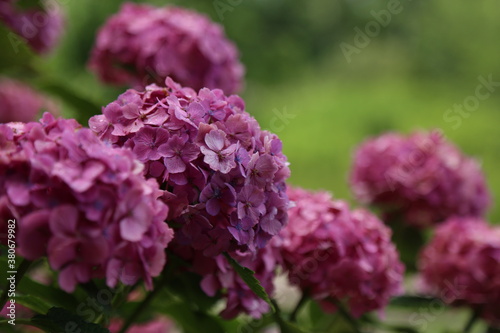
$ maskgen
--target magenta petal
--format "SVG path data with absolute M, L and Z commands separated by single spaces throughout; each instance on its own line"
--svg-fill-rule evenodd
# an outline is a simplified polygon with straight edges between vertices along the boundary
M 120 233 L 122 237 L 126 240 L 134 242 L 140 241 L 144 233 L 147 229 L 147 226 L 139 221 L 133 218 L 126 218 L 121 221 L 120 226 Z
M 201 149 L 202 153 L 205 155 L 203 160 L 206 163 L 216 170 L 218 170 L 219 159 L 217 154 L 211 150 L 206 148 L 202 146 Z
M 186 170 L 186 166 L 182 159 L 178 156 L 172 156 L 174 157 L 165 158 L 164 160 L 167 171 L 167 172 L 172 173 L 180 173 L 185 171 Z
M 247 231 L 239 229 L 239 228 L 232 227 L 228 227 L 228 230 L 231 234 L 238 242 L 240 245 L 247 244 L 252 240 L 253 240 L 253 236 L 254 234 L 253 229 L 247 230 Z
M 212 131 L 208 133 L 205 137 L 205 142 L 210 149 L 216 151 L 220 151 L 223 149 L 225 141 L 225 134 L 223 131 L 219 130 L 212 130 Z
M 24 206 L 28 204 L 30 200 L 30 193 L 27 184 L 19 182 L 9 182 L 7 188 L 7 193 L 11 202 L 15 205 L 17 205 Z
M 40 210 L 23 217 L 19 224 L 19 243 L 18 245 L 20 254 L 28 260 L 34 260 L 46 254 L 46 249 L 48 241 L 50 237 L 49 221 L 50 211 L 48 210 Z
M 216 216 L 220 211 L 220 204 L 218 200 L 214 198 L 210 199 L 206 202 L 206 209 L 209 215 L 210 214 L 212 216 Z
M 77 255 L 76 248 L 79 242 L 75 238 L 58 237 L 56 236 L 51 239 L 48 244 L 49 262 L 52 268 L 59 269 L 68 263 L 69 263 L 75 259 Z
M 282 225 L 279 220 L 278 220 L 273 217 L 269 217 L 265 216 L 262 220 L 260 224 L 261 228 L 266 232 L 272 235 L 277 235 L 282 228 Z
M 94 238 L 82 240 L 80 252 L 77 254 L 82 258 L 83 262 L 93 265 L 101 264 L 108 258 L 109 254 L 109 247 L 107 241 L 102 237 Z
M 115 287 L 119 280 L 122 268 L 122 262 L 116 259 L 111 259 L 108 263 L 106 269 L 106 284 L 110 287 Z
M 234 160 L 234 155 L 233 155 L 226 157 L 224 160 L 219 163 L 218 169 L 219 169 L 221 173 L 225 174 L 229 173 L 232 169 L 236 167 L 236 163 Z
M 134 120 L 140 117 L 139 106 L 133 103 L 128 103 L 121 108 L 121 112 L 123 113 L 124 118 L 132 120 Z
M 61 289 L 69 293 L 73 292 L 77 283 L 74 270 L 72 266 L 69 266 L 64 269 L 59 273 L 58 280 Z
M 165 129 L 160 127 L 161 128 L 158 128 L 156 132 L 156 136 L 155 141 L 157 146 L 159 146 L 167 142 L 170 136 L 169 133 L 169 131 Z
M 76 231 L 78 219 L 78 212 L 75 206 L 69 205 L 64 205 L 55 208 L 51 211 L 50 218 L 50 227 L 51 231 L 55 234 L 60 234 L 73 235 Z
M 147 162 L 148 160 L 148 155 L 151 149 L 150 147 L 142 143 L 136 143 L 136 144 L 133 149 L 133 151 L 137 158 L 138 159 L 143 162 Z
M 217 278 L 213 275 L 207 275 L 202 279 L 201 284 L 200 283 L 202 289 L 208 296 L 213 297 L 215 296 L 218 291 L 221 287 L 221 286 Z

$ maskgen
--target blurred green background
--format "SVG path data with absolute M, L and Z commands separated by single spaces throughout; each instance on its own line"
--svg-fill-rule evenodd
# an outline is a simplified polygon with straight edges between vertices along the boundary
M 257 118 L 263 127 L 277 133 L 284 142 L 284 149 L 291 163 L 292 173 L 291 183 L 308 188 L 331 190 L 336 197 L 352 200 L 347 181 L 352 152 L 362 140 L 389 130 L 407 132 L 417 129 L 439 128 L 464 151 L 480 160 L 495 198 L 500 195 L 500 173 L 496 172 L 500 162 L 500 143 L 497 126 L 500 119 L 500 87 L 493 87 L 488 98 L 481 99 L 472 110 L 461 115 L 448 110 L 475 94 L 480 76 L 500 82 L 500 71 L 498 35 L 500 24 L 498 17 L 500 3 L 496 0 L 465 2 L 402 0 L 383 26 L 376 21 L 396 1 L 366 0 L 214 0 L 180 0 L 171 2 L 203 12 L 224 26 L 227 34 L 239 46 L 247 72 L 247 83 L 243 96 L 247 103 L 247 110 Z M 116 98 L 125 88 L 103 86 L 85 67 L 98 28 L 108 16 L 117 11 L 122 0 L 60 0 L 67 13 L 67 28 L 62 41 L 53 53 L 43 59 L 34 56 L 25 48 L 16 54 L 9 44 L 6 31 L 0 31 L 1 72 L 28 81 L 46 92 L 65 96 L 63 100 L 65 115 L 75 117 L 85 123 L 89 115 Z M 500 222 L 500 210 L 494 202 L 489 218 L 493 222 Z M 170 2 L 158 0 L 150 3 L 162 5 Z M 352 52 L 347 58 L 341 48 Z M 364 38 L 359 36 L 360 31 L 368 33 Z

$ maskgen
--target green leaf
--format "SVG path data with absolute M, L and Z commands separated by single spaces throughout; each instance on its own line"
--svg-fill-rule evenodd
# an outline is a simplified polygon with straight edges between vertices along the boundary
M 278 323 L 281 330 L 281 333 L 306 333 L 294 324 L 289 322 L 282 319 L 278 321 Z
M 62 307 L 68 309 L 76 309 L 79 303 L 73 296 L 59 289 L 49 286 L 44 285 L 30 279 L 31 278 L 24 277 L 17 287 L 17 290 L 22 293 L 30 294 L 35 295 L 45 300 L 52 305 Z
M 16 299 L 15 297 L 16 302 L 40 314 L 46 314 L 52 306 L 48 304 L 44 301 L 37 297 L 32 295 L 16 295 Z
M 225 331 L 218 319 L 201 311 L 197 311 L 192 309 L 189 303 L 181 300 L 167 302 L 158 310 L 172 318 L 182 327 L 184 332 L 188 333 L 211 332 L 223 332 Z
M 255 272 L 248 268 L 241 265 L 227 253 L 224 253 L 224 255 L 230 264 L 235 270 L 238 274 L 248 286 L 257 296 L 265 301 L 270 305 L 272 310 L 275 311 L 275 307 L 266 291 L 261 285 L 257 278 L 255 278 Z
M 397 297 L 393 298 L 389 304 L 391 306 L 408 308 L 431 307 L 433 302 L 441 302 L 438 298 L 420 296 L 408 295 L 404 295 Z
M 27 276 L 23 276 L 23 277 L 16 287 L 16 292 L 26 295 L 33 295 L 43 300 L 52 306 L 57 306 L 71 310 L 76 309 L 79 303 L 75 297 L 59 289 L 39 283 L 31 279 Z M 5 281 L 8 275 L 6 270 L 0 269 L 0 281 Z M 6 256 L 2 256 L 0 259 L 0 267 L 6 267 Z M 6 285 L 2 282 L 0 286 L 3 289 Z
M 80 317 L 64 309 L 54 307 L 49 310 L 46 315 L 36 315 L 31 319 L 31 323 L 35 326 L 43 329 L 49 333 L 71 332 L 88 333 L 109 333 L 109 330 L 96 324 L 87 322 Z
M 409 327 L 401 325 L 381 325 L 382 327 L 393 332 L 402 333 L 419 333 L 419 331 L 411 327 Z
M 172 279 L 165 288 L 167 288 L 170 292 L 193 305 L 194 309 L 207 312 L 220 298 L 218 297 L 211 297 L 205 294 L 200 288 L 201 278 L 199 275 L 187 271 L 183 271 L 182 273 Z

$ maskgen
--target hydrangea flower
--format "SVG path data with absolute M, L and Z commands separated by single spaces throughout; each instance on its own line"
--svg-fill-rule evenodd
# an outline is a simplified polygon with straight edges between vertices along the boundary
M 110 147 L 101 142 L 90 129 L 84 129 L 74 120 L 56 119 L 46 112 L 39 123 L 11 123 L 0 125 L 0 209 L 2 234 L 6 232 L 8 219 L 16 219 L 17 224 L 16 239 L 18 253 L 28 260 L 34 260 L 46 255 L 52 269 L 59 271 L 59 284 L 64 291 L 72 292 L 78 283 L 84 283 L 93 278 L 106 278 L 108 286 L 113 287 L 120 281 L 130 286 L 143 278 L 149 288 L 152 284 L 152 277 L 159 275 L 166 261 L 164 250 L 173 236 L 173 232 L 164 221 L 168 213 L 168 207 L 158 198 L 162 193 L 153 179 L 145 180 L 143 173 L 143 165 L 137 161 L 129 150 Z
M 327 192 L 312 192 L 298 188 L 288 188 L 289 200 L 296 205 L 289 209 L 289 224 L 280 234 L 279 238 L 273 239 L 273 245 L 280 248 L 285 267 L 288 272 L 290 282 L 315 299 L 327 310 L 335 310 L 335 301 L 346 301 L 353 315 L 359 316 L 366 312 L 383 308 L 392 296 L 397 295 L 401 290 L 404 267 L 400 261 L 398 252 L 391 242 L 391 231 L 377 217 L 365 210 L 350 210 L 345 202 L 332 199 Z
M 192 11 L 171 6 L 159 8 L 144 4 L 125 3 L 119 12 L 110 18 L 99 31 L 89 64 L 91 70 L 95 72 L 103 82 L 118 84 L 127 84 L 140 89 L 151 83 L 162 84 L 168 75 L 183 85 L 198 90 L 205 87 L 212 89 L 219 88 L 229 94 L 239 91 L 242 85 L 244 69 L 240 62 L 237 49 L 233 43 L 226 38 L 223 28 L 205 16 Z
M 481 219 L 469 217 L 453 217 L 437 227 L 434 237 L 421 253 L 419 264 L 419 270 L 421 275 L 422 289 L 426 292 L 442 299 L 445 303 L 458 306 L 466 305 L 472 308 L 493 325 L 500 326 L 500 227 L 490 226 Z
M 105 141 L 131 149 L 146 167 L 145 172 L 147 177 L 157 179 L 164 191 L 163 199 L 170 203 L 169 221 L 180 230 L 180 236 L 197 250 L 202 250 L 206 256 L 214 256 L 226 251 L 241 250 L 255 251 L 261 247 L 286 224 L 288 200 L 285 189 L 285 181 L 290 174 L 285 157 L 281 151 L 281 142 L 276 135 L 261 130 L 256 120 L 244 111 L 244 102 L 237 96 L 225 96 L 221 90 L 202 89 L 197 93 L 189 88 L 183 88 L 168 78 L 165 87 L 150 85 L 143 91 L 129 90 L 103 109 L 103 114 L 91 118 L 89 122 L 91 128 Z
M 270 309 L 268 304 L 257 296 L 239 276 L 229 263 L 224 255 L 219 255 L 215 257 L 206 257 L 201 251 L 195 250 L 190 246 L 183 245 L 179 237 L 175 237 L 173 244 L 168 248 L 190 265 L 190 271 L 195 273 L 202 277 L 200 286 L 204 293 L 211 297 L 216 296 L 222 297 L 226 301 L 224 310 L 220 314 L 223 319 L 230 319 L 234 318 L 243 312 L 254 318 L 260 318 L 263 314 L 268 313 Z M 270 246 L 266 246 L 255 253 L 235 251 L 229 255 L 241 265 L 250 269 L 255 272 L 255 276 L 270 296 L 274 291 L 274 280 L 276 276 L 276 269 L 281 262 L 281 258 L 279 252 L 276 247 Z
M 36 120 L 37 116 L 41 114 L 42 111 L 47 111 L 57 115 L 58 113 L 58 109 L 53 101 L 35 91 L 30 87 L 18 81 L 7 78 L 0 78 L 0 123 L 15 122 L 28 122 Z
M 490 196 L 479 164 L 473 159 L 466 156 L 453 145 L 445 140 L 439 132 L 420 133 L 418 132 L 406 137 L 392 132 L 367 141 L 360 146 L 355 155 L 351 176 L 351 187 L 357 198 L 363 202 L 379 206 L 386 215 L 388 221 L 402 218 L 405 222 L 415 226 L 424 227 L 440 222 L 453 215 L 464 216 L 480 216 L 484 214 L 490 202 Z
M 16 5 L 17 0 L 2 0 L 0 3 L 0 20 L 15 33 L 24 39 L 29 46 L 36 52 L 40 54 L 46 53 L 53 49 L 57 43 L 63 31 L 64 21 L 62 10 L 57 2 L 41 1 L 39 7 L 27 9 L 19 9 Z M 10 37 L 9 38 L 16 50 L 18 41 Z

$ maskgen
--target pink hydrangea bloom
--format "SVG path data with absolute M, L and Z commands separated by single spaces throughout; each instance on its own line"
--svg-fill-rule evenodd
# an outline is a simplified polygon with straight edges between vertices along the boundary
M 415 133 L 407 137 L 392 132 L 367 141 L 360 146 L 355 155 L 351 176 L 351 185 L 356 196 L 363 202 L 377 205 L 381 207 L 388 220 L 402 219 L 412 225 L 423 227 L 442 221 L 451 216 L 480 216 L 484 214 L 490 202 L 490 196 L 479 164 L 473 159 L 466 156 L 437 132 Z
M 127 333 L 171 333 L 178 332 L 175 327 L 172 321 L 164 317 L 159 317 L 151 321 L 144 323 L 132 325 L 127 331 Z M 113 319 L 110 324 L 108 328 L 111 333 L 118 333 L 122 326 L 122 319 Z
M 226 308 L 219 314 L 225 319 L 231 319 L 242 313 L 247 314 L 254 318 L 260 318 L 263 314 L 268 313 L 270 309 L 268 304 L 257 296 L 239 276 L 229 263 L 224 255 L 208 258 L 200 251 L 196 250 L 189 246 L 183 245 L 181 239 L 175 238 L 172 244 L 169 248 L 177 255 L 190 264 L 190 270 L 202 277 L 200 288 L 209 296 L 220 296 L 226 300 Z M 235 251 L 230 254 L 239 264 L 250 269 L 255 272 L 255 276 L 269 295 L 273 294 L 274 286 L 273 282 L 276 275 L 276 269 L 281 262 L 281 258 L 278 250 L 272 246 L 266 246 L 255 253 Z
M 500 326 L 500 227 L 489 226 L 482 219 L 467 217 L 452 217 L 437 228 L 434 237 L 421 253 L 419 267 L 424 291 L 442 299 L 446 303 L 459 306 L 466 305 L 479 312 L 481 316 L 494 325 Z
M 61 6 L 55 1 L 40 1 L 41 8 L 35 8 L 22 10 L 16 6 L 17 0 L 0 0 L 0 20 L 15 33 L 24 39 L 31 48 L 36 52 L 41 54 L 51 51 L 57 43 L 63 31 L 64 23 L 64 19 Z M 13 47 L 17 49 L 17 41 L 10 37 Z
M 18 253 L 31 261 L 46 255 L 51 267 L 59 272 L 59 283 L 62 289 L 71 293 L 78 283 L 84 283 L 93 278 L 106 278 L 108 286 L 114 287 L 118 281 L 130 285 L 142 278 L 150 288 L 153 277 L 159 275 L 166 261 L 165 248 L 173 236 L 173 232 L 164 221 L 168 213 L 168 207 L 158 198 L 161 193 L 155 180 L 144 180 L 143 165 L 137 161 L 129 150 L 110 147 L 101 142 L 90 129 L 84 129 L 74 120 L 56 119 L 46 112 L 39 123 L 11 123 L 0 125 L 0 228 L 5 235 L 8 219 L 16 219 L 16 237 Z
M 38 93 L 28 86 L 21 82 L 6 78 L 0 78 L 0 123 L 15 122 L 27 122 L 36 120 L 37 117 L 42 114 L 42 111 L 47 111 L 57 115 L 58 111 L 55 103 L 45 96 Z
M 318 301 L 327 309 L 335 309 L 332 300 L 346 300 L 353 315 L 359 316 L 366 312 L 384 307 L 392 296 L 397 295 L 401 290 L 404 267 L 400 261 L 398 252 L 391 242 L 391 231 L 374 215 L 364 210 L 350 210 L 346 202 L 333 200 L 327 192 L 312 192 L 297 188 L 289 188 L 287 192 L 291 201 L 296 205 L 289 209 L 289 224 L 281 233 L 279 238 L 273 239 L 273 245 L 280 247 L 285 267 L 288 271 L 290 282 Z
M 202 89 L 197 93 L 189 88 L 182 88 L 168 77 L 165 88 L 151 85 L 141 92 L 130 89 L 103 109 L 103 115 L 93 116 L 89 122 L 90 126 L 103 140 L 131 149 L 146 167 L 145 172 L 148 178 L 156 178 L 164 191 L 164 198 L 170 205 L 169 220 L 177 227 L 186 244 L 204 252 L 205 256 L 214 256 L 231 250 L 254 251 L 262 246 L 286 224 L 288 200 L 285 189 L 285 181 L 290 174 L 285 157 L 281 151 L 281 142 L 276 135 L 261 130 L 256 120 L 244 111 L 244 102 L 237 95 L 226 97 L 221 90 Z
M 205 16 L 189 10 L 170 6 L 159 8 L 143 4 L 125 3 L 119 12 L 110 18 L 99 31 L 89 64 L 90 68 L 105 82 L 119 84 L 128 84 L 140 89 L 151 83 L 162 84 L 168 75 L 183 85 L 197 90 L 206 87 L 212 89 L 219 88 L 230 94 L 241 90 L 244 69 L 238 58 L 238 52 L 234 44 L 227 39 L 221 26 L 212 22 Z

